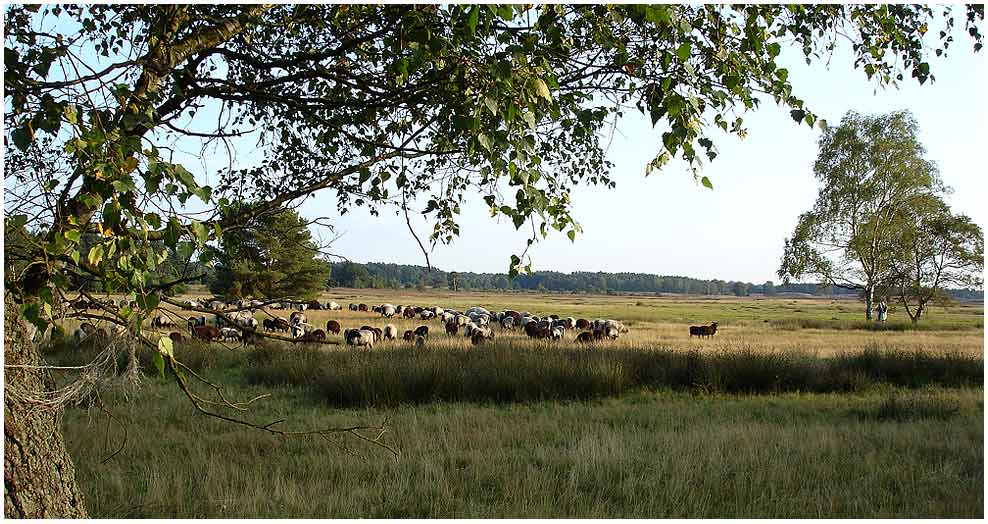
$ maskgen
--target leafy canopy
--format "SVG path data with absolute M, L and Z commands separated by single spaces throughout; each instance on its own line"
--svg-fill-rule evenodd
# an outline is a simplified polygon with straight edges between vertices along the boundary
M 258 216 L 327 188 L 337 194 L 339 214 L 361 205 L 420 211 L 433 221 L 432 242 L 450 242 L 459 232 L 457 217 L 463 199 L 475 195 L 517 227 L 531 226 L 530 244 L 554 230 L 574 238 L 580 229 L 571 211 L 570 189 L 579 184 L 613 186 L 604 152 L 608 126 L 631 109 L 643 112 L 662 133 L 646 174 L 679 157 L 695 169 L 716 157 L 715 130 L 744 136 L 743 113 L 769 99 L 790 109 L 795 121 L 815 125 L 818 118 L 798 97 L 778 61 L 784 47 L 796 46 L 812 62 L 833 49 L 838 35 L 851 41 L 856 66 L 881 86 L 906 79 L 933 80 L 928 55 L 947 51 L 958 19 L 980 49 L 983 7 L 944 8 L 939 19 L 929 6 L 606 5 L 48 5 L 14 5 L 5 8 L 5 140 L 16 149 L 4 157 L 8 175 L 5 217 L 33 225 L 41 239 L 25 269 L 7 280 L 22 297 L 39 297 L 47 310 L 73 291 L 69 274 L 107 282 L 146 305 L 156 305 L 147 282 L 169 253 L 154 244 L 193 241 L 200 247 Z M 251 148 L 257 162 L 220 171 L 214 184 L 174 159 L 176 141 Z M 85 253 L 79 248 L 82 233 L 98 234 L 100 242 Z M 511 274 L 531 264 L 523 252 L 512 256 Z M 931 47 L 923 38 L 941 20 L 944 29 Z

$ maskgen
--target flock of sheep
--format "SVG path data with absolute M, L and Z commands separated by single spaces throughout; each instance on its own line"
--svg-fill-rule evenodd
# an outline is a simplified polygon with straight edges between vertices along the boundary
M 205 306 L 218 312 L 231 307 L 235 310 L 223 315 L 237 325 L 231 326 L 221 315 L 214 315 L 212 324 L 208 323 L 205 316 L 192 317 L 187 320 L 189 334 L 194 338 L 205 341 L 239 340 L 245 345 L 253 342 L 258 328 L 268 332 L 287 332 L 295 342 L 318 342 L 326 340 L 329 333 L 340 335 L 347 345 L 370 349 L 380 341 L 402 339 L 420 347 L 424 346 L 430 334 L 430 326 L 424 324 L 400 334 L 395 325 L 390 323 L 381 328 L 365 325 L 358 328 L 344 329 L 338 320 L 329 319 L 323 329 L 307 321 L 304 310 L 342 310 L 342 306 L 336 302 L 323 303 L 316 301 L 303 302 L 265 303 L 258 301 L 240 301 L 233 303 L 213 301 Z M 587 320 L 555 315 L 538 316 L 530 313 L 505 310 L 494 312 L 479 306 L 470 307 L 464 311 L 436 306 L 426 307 L 386 304 L 370 306 L 362 303 L 350 303 L 349 311 L 378 313 L 387 320 L 396 317 L 439 322 L 447 336 L 466 336 L 475 346 L 495 338 L 495 327 L 501 331 L 521 330 L 532 339 L 562 340 L 569 331 L 579 330 L 575 340 L 582 345 L 608 339 L 612 340 L 628 330 L 620 321 L 606 319 Z M 273 310 L 294 309 L 288 317 L 278 316 L 262 320 L 260 327 L 252 312 L 266 305 Z M 163 315 L 152 319 L 152 327 L 175 327 Z M 179 333 L 173 332 L 168 336 L 177 341 L 184 337 Z M 196 301 L 185 301 L 187 307 L 200 307 Z

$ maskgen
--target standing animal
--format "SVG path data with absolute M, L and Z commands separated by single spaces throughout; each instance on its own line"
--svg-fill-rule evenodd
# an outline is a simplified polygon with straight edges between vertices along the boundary
M 341 305 L 334 301 L 331 301 L 326 304 L 326 309 L 333 311 L 339 310 L 343 309 Z
M 397 337 L 397 328 L 392 324 L 388 324 L 384 327 L 383 334 L 383 340 L 395 340 Z
M 415 341 L 414 343 L 416 348 L 424 348 L 425 346 L 425 338 L 422 336 L 416 336 Z
M 689 326 L 690 338 L 696 336 L 702 338 L 707 337 L 711 337 L 715 335 L 718 323 L 713 321 L 710 325 L 694 326 Z
M 372 331 L 353 329 L 344 331 L 344 339 L 348 345 L 355 346 L 364 346 L 369 350 L 373 348 L 375 336 Z
M 358 305 L 354 303 L 350 303 L 347 308 L 351 311 L 358 311 Z
M 386 318 L 392 318 L 396 313 L 396 309 L 394 305 L 390 304 L 385 304 L 381 306 L 380 314 Z
M 414 334 L 415 332 L 415 335 L 420 337 L 427 338 L 429 333 L 429 327 L 425 325 L 422 325 L 415 329 Z
M 414 332 L 411 330 L 406 330 L 403 335 L 402 339 L 405 341 L 410 342 L 414 341 L 414 336 L 415 338 Z
M 192 337 L 208 342 L 221 338 L 221 333 L 218 327 L 207 325 L 198 325 L 193 328 Z
M 221 338 L 223 341 L 234 340 L 239 340 L 239 335 L 240 333 L 238 329 L 228 327 L 220 328 Z
M 339 322 L 335 320 L 328 320 L 326 326 L 326 331 L 335 334 L 339 334 L 341 330 L 341 326 Z
M 172 332 L 167 336 L 175 343 L 181 342 L 185 339 L 184 338 L 182 334 L 178 332 Z
M 358 304 L 358 311 L 365 312 L 369 311 L 368 310 L 368 308 L 367 304 L 361 303 L 362 304 Z

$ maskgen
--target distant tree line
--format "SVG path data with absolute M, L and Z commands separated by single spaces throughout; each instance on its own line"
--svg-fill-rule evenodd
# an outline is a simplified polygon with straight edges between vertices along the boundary
M 376 288 L 445 288 L 463 290 L 502 291 L 539 291 L 569 293 L 661 293 L 749 296 L 758 294 L 772 296 L 782 293 L 801 293 L 819 296 L 845 295 L 854 296 L 858 291 L 809 283 L 774 284 L 771 280 L 761 284 L 714 279 L 708 280 L 677 276 L 665 276 L 643 273 L 572 272 L 538 271 L 531 274 L 521 274 L 513 279 L 506 274 L 463 272 L 449 272 L 434 268 L 430 271 L 425 266 L 388 263 L 376 263 L 337 262 L 331 264 L 329 287 Z M 950 290 L 950 295 L 958 299 L 980 299 L 984 294 L 980 289 Z

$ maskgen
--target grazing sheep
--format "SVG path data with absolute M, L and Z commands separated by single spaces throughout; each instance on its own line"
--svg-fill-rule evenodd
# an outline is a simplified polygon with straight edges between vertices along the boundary
M 424 348 L 425 346 L 425 338 L 422 336 L 416 336 L 414 344 L 416 348 Z
M 155 329 L 160 328 L 175 328 L 175 323 L 163 315 L 157 315 L 152 319 L 151 323 L 151 327 Z
M 478 336 L 478 335 L 486 339 L 494 339 L 494 331 L 490 328 L 486 326 L 474 326 L 472 330 L 470 335 L 471 339 Z
M 314 310 L 321 310 L 323 309 L 323 305 L 319 302 L 316 300 L 311 300 L 311 301 L 307 303 L 307 309 Z
M 590 327 L 590 322 L 586 319 L 580 318 L 582 319 L 577 319 L 575 323 L 575 327 L 582 330 L 587 329 Z
M 369 350 L 373 349 L 375 335 L 372 331 L 353 329 L 344 331 L 344 339 L 348 345 L 355 346 L 364 346 Z
M 425 325 L 423 325 L 416 328 L 414 332 L 416 336 L 423 337 L 428 337 L 429 331 L 429 327 Z
M 220 329 L 221 336 L 222 341 L 234 340 L 239 340 L 239 332 L 236 328 L 225 327 Z
M 494 336 L 493 331 L 490 332 L 489 336 L 486 336 L 485 333 L 479 331 L 475 331 L 473 335 L 472 335 L 470 339 L 472 344 L 476 346 L 480 344 L 486 340 L 493 340 Z
M 168 336 L 174 343 L 183 342 L 184 338 L 182 334 L 178 332 L 171 332 Z
M 350 303 L 347 308 L 351 311 L 358 311 L 358 305 L 354 303 Z
M 369 309 L 368 308 L 367 304 L 361 303 L 359 304 L 358 305 L 358 311 L 363 312 L 368 312 Z
M 342 306 L 336 302 L 335 301 L 331 301 L 326 304 L 326 309 L 330 310 L 331 311 L 341 310 Z
M 453 336 L 457 335 L 459 327 L 455 322 L 449 321 L 445 323 L 445 329 L 447 334 Z
M 596 340 L 593 333 L 585 331 L 579 334 L 576 338 L 576 342 L 580 344 L 590 344 Z
M 320 329 L 316 329 L 307 334 L 316 341 L 324 341 L 326 338 L 326 332 Z
M 388 324 L 384 327 L 383 334 L 383 340 L 395 340 L 397 337 L 398 329 L 392 324 Z
M 514 329 L 514 318 L 510 316 L 505 316 L 500 322 L 500 324 L 503 329 L 512 330 Z
M 701 338 L 706 337 L 712 337 L 716 332 L 717 322 L 712 322 L 709 326 L 705 325 L 701 326 L 689 326 L 690 338 L 696 336 Z
M 341 330 L 341 326 L 339 322 L 335 320 L 328 320 L 326 324 L 326 331 L 335 334 L 339 334 Z
M 403 311 L 403 317 L 407 319 L 411 319 L 415 317 L 416 315 L 415 308 L 409 307 Z
M 192 335 L 196 338 L 206 342 L 210 342 L 221 337 L 221 333 L 218 327 L 207 325 L 198 325 L 193 328 Z
M 415 336 L 413 331 L 411 330 L 406 330 L 404 333 L 402 338 L 404 341 L 411 342 L 413 341 Z
M 381 306 L 381 314 L 386 318 L 392 318 L 396 313 L 396 307 L 391 304 L 385 304 Z
M 455 321 L 456 315 L 447 309 L 440 317 L 441 322 L 444 324 L 448 324 L 453 321 Z
M 430 310 L 423 310 L 420 314 L 421 319 L 424 320 L 428 320 L 436 316 L 434 312 Z
M 563 338 L 565 330 L 563 326 L 556 326 L 550 329 L 550 338 L 553 340 L 560 340 Z

